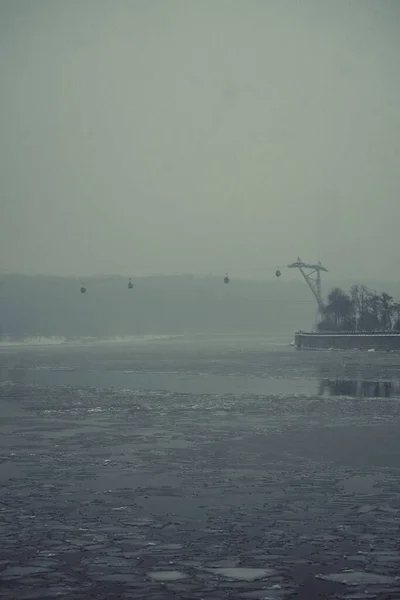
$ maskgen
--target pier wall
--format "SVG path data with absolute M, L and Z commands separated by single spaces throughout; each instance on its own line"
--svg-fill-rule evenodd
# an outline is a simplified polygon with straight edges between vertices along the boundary
M 331 333 L 317 333 L 297 332 L 295 335 L 295 345 L 298 350 L 317 350 L 340 349 L 348 350 L 353 349 L 361 349 L 366 350 L 370 349 L 381 350 L 395 350 L 400 351 L 400 334 L 394 333 L 364 333 L 343 333 L 339 334 Z

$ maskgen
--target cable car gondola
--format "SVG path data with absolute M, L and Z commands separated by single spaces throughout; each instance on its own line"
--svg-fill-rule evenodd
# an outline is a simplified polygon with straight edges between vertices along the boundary
M 278 266 L 275 272 L 275 276 L 279 278 L 281 276 L 281 272 L 279 266 Z
M 129 278 L 128 287 L 128 289 L 133 289 L 133 284 L 131 278 Z
M 226 273 L 224 279 L 224 283 L 227 284 L 231 281 L 230 280 L 228 274 L 229 273 Z
M 81 294 L 85 294 L 86 292 L 87 291 L 85 286 L 83 282 L 80 289 Z

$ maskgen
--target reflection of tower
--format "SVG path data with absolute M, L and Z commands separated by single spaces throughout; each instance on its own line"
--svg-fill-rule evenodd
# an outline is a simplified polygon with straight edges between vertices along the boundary
M 388 398 L 395 394 L 399 393 L 400 387 L 399 382 L 395 380 L 379 381 L 372 381 L 360 379 L 351 380 L 345 379 L 331 379 L 321 378 L 319 385 L 319 395 L 338 396 L 346 396 L 354 398 Z

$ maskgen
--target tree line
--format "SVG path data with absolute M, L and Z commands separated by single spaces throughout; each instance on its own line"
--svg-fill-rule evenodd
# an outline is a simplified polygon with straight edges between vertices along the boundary
M 392 296 L 385 292 L 379 293 L 373 291 L 364 286 L 354 285 L 348 294 L 337 286 L 329 294 L 321 316 L 321 320 L 318 325 L 318 331 L 365 331 L 400 332 L 400 303 L 395 302 Z

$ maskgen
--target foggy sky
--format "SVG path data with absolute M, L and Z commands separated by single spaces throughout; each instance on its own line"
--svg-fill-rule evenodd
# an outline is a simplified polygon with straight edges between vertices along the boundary
M 156 273 L 224 273 L 272 276 L 273 267 L 296 260 L 322 261 L 336 277 L 397 279 L 400 263 L 400 79 L 399 74 L 400 2 L 394 0 L 31 0 L 0 0 L 0 184 L 0 271 L 67 274 L 118 273 L 133 275 Z

